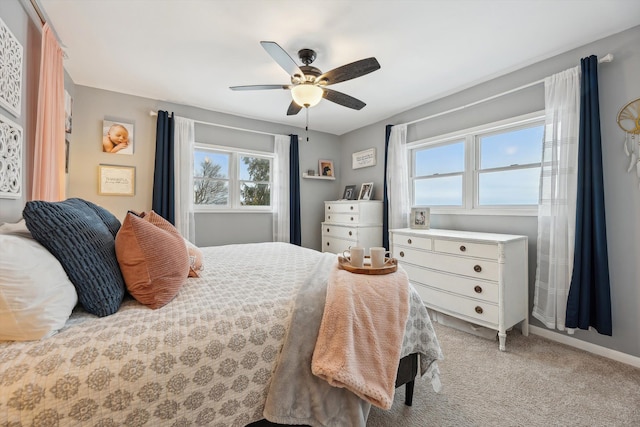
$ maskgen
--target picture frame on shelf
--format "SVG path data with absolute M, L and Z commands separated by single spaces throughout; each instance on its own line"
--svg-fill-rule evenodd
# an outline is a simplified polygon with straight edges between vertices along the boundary
M 371 199 L 373 195 L 373 182 L 369 182 L 367 183 L 363 183 L 360 190 L 358 198 L 358 200 L 371 200 Z
M 335 174 L 333 161 L 329 160 L 319 160 L 319 176 L 330 177 L 335 177 Z
M 135 167 L 131 166 L 121 166 L 100 164 L 98 167 L 98 195 L 123 196 L 135 196 Z
M 344 190 L 343 196 L 342 199 L 345 200 L 355 200 L 356 198 L 356 185 L 347 185 Z
M 430 208 L 423 206 L 415 206 L 411 208 L 410 223 L 410 228 L 415 229 L 430 229 Z

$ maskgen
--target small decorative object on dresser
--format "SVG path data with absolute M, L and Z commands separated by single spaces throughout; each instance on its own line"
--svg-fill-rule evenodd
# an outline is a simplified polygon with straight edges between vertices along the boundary
M 428 308 L 499 332 L 500 350 L 505 351 L 506 330 L 521 322 L 523 336 L 528 334 L 528 236 L 432 229 L 428 230 L 405 229 L 390 229 L 390 241 L 392 256 L 398 260 Z
M 430 208 L 426 207 L 416 206 L 411 208 L 410 222 L 410 228 L 415 229 L 430 229 Z
M 353 201 L 325 201 L 325 221 L 321 223 L 322 227 L 322 251 L 340 254 L 351 247 L 361 247 L 368 248 L 382 245 L 382 201 L 369 201 L 355 200 Z
M 361 200 L 369 200 L 372 198 L 373 192 L 373 182 L 368 182 L 370 183 L 364 183 L 362 184 L 358 199 Z
M 345 200 L 354 200 L 356 197 L 356 186 L 354 185 L 349 185 L 345 187 L 342 199 Z

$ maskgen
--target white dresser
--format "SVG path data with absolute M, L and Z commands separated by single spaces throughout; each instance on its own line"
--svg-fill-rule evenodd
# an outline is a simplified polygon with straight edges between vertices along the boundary
M 398 260 L 428 308 L 499 332 L 500 350 L 505 351 L 506 331 L 521 321 L 523 335 L 528 335 L 528 238 L 524 236 L 432 229 L 428 230 L 406 229 L 394 229 L 389 231 L 392 255 Z
M 325 221 L 321 223 L 322 229 L 322 252 L 340 253 L 352 246 L 361 246 L 365 248 L 367 256 L 369 247 L 382 246 L 382 201 L 348 200 L 344 201 L 325 201 Z

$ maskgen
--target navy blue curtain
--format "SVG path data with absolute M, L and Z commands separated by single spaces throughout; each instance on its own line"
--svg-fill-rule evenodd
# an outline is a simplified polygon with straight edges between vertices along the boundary
M 387 175 L 387 169 L 388 149 L 390 134 L 393 125 L 386 125 L 385 134 L 385 147 L 383 188 L 383 208 L 382 245 L 387 249 L 385 250 L 390 250 L 389 237 L 388 210 L 388 206 L 387 183 L 386 179 Z
M 588 329 L 591 325 L 602 335 L 612 335 L 611 305 L 605 214 L 601 138 L 597 70 L 598 63 L 596 55 L 581 59 L 581 86 L 578 171 L 574 265 L 567 303 L 566 318 L 566 327 Z
M 298 135 L 290 135 L 290 191 L 290 243 L 301 246 L 301 226 L 300 203 L 300 183 L 299 162 Z
M 174 123 L 173 112 L 170 117 L 167 111 L 158 111 L 157 117 L 156 136 L 156 148 L 152 203 L 152 209 L 172 224 L 175 224 L 175 194 L 174 190 L 175 186 L 174 175 Z

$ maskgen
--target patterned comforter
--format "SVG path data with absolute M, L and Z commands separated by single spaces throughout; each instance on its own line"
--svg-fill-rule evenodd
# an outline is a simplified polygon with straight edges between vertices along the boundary
M 203 248 L 205 268 L 201 278 L 190 279 L 170 304 L 152 311 L 131 298 L 127 300 L 116 314 L 100 319 L 77 308 L 62 330 L 52 337 L 34 342 L 0 342 L 0 426 L 52 426 L 56 425 L 127 426 L 150 425 L 185 426 L 189 425 L 240 426 L 262 419 L 266 396 L 291 317 L 295 294 L 323 254 L 315 251 L 283 243 L 260 243 Z M 416 293 L 412 288 L 412 307 L 403 345 L 403 357 L 418 348 L 428 348 L 429 358 L 421 357 L 421 372 L 429 375 L 435 387 L 438 381 L 437 359 L 441 354 L 429 318 Z

